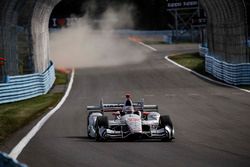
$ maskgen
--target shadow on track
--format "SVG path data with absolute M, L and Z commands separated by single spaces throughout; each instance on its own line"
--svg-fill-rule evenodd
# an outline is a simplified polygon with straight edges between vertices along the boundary
M 159 139 L 110 139 L 106 141 L 102 142 L 96 142 L 94 138 L 92 139 L 86 136 L 65 136 L 64 138 L 70 139 L 74 139 L 75 141 L 84 142 L 88 142 L 105 143 L 131 143 L 135 142 L 142 143 L 176 143 L 173 141 L 170 142 L 162 141 Z

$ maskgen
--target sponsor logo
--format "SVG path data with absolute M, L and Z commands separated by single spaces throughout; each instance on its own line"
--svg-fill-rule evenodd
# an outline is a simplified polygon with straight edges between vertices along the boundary
M 128 118 L 128 121 L 131 122 L 137 122 L 141 120 L 138 118 Z

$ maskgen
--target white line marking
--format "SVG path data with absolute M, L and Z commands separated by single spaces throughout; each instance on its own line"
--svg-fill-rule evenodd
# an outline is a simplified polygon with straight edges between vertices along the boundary
M 224 94 L 218 93 L 212 93 L 209 95 L 214 96 L 222 96 Z
M 243 95 L 243 93 L 237 92 L 233 92 L 232 95 Z
M 139 44 L 144 46 L 156 52 L 158 50 L 142 42 L 138 42 Z
M 152 97 L 156 95 L 151 94 L 147 94 L 143 96 L 148 97 Z
M 177 95 L 175 94 L 165 94 L 165 96 L 169 97 L 173 97 Z
M 22 151 L 29 142 L 42 127 L 51 116 L 62 106 L 69 94 L 71 90 L 73 83 L 75 72 L 75 71 L 73 68 L 69 84 L 64 96 L 63 97 L 60 102 L 59 102 L 55 108 L 48 113 L 35 125 L 25 137 L 13 148 L 9 155 L 11 157 L 14 159 L 18 159 L 17 158 Z
M 201 96 L 199 94 L 195 93 L 189 93 L 188 96 Z
M 249 93 L 250 93 L 250 90 L 240 88 L 236 86 L 231 85 L 224 83 L 223 83 L 219 81 L 214 80 L 198 73 L 181 65 L 175 62 L 170 59 L 169 60 L 169 56 L 165 56 L 165 59 L 170 62 L 181 68 L 194 74 L 204 79 L 208 80 L 217 84 L 233 88 Z M 172 54 L 171 56 L 173 56 Z

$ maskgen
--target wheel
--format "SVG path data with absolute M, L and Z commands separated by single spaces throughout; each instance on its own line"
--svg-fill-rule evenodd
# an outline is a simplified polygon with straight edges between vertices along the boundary
M 93 139 L 92 135 L 91 137 L 90 135 L 90 131 L 88 127 L 89 127 L 89 122 L 90 124 L 89 119 L 89 117 L 93 114 L 100 113 L 101 114 L 103 113 L 99 112 L 93 111 L 95 112 L 92 111 L 88 113 L 87 119 L 86 123 L 87 122 L 86 128 L 87 136 L 88 138 Z
M 108 123 L 108 117 L 106 116 L 98 116 L 96 120 L 96 125 L 98 125 L 100 127 L 108 128 L 109 124 Z
M 89 133 L 91 132 L 88 130 L 88 126 L 87 128 L 87 136 L 89 139 L 93 139 L 92 135 L 91 137 Z
M 98 116 L 96 120 L 95 128 L 96 132 L 96 141 L 105 141 L 106 139 L 100 136 L 99 132 L 99 128 L 104 127 L 106 129 L 107 129 L 109 125 L 108 122 L 108 117 L 106 116 Z
M 173 138 L 173 124 L 169 116 L 167 115 L 163 115 L 165 116 L 160 116 L 160 120 L 159 124 L 161 128 L 165 128 L 165 126 L 169 126 L 171 129 L 171 134 L 168 134 L 172 136 L 170 138 L 168 137 L 162 139 L 162 141 L 166 141 L 171 142 Z
M 87 127 L 86 125 L 87 129 L 86 127 L 87 136 L 90 140 L 91 139 L 94 137 L 90 136 L 89 132 L 90 134 L 90 132 L 88 128 L 89 124 L 89 117 L 91 113 L 89 113 L 87 117 Z
M 101 138 L 99 132 L 99 127 L 97 125 L 96 127 L 95 131 L 96 129 L 96 133 L 95 140 L 97 141 L 101 141 Z
M 86 127 L 87 137 L 91 139 L 93 137 L 90 136 L 88 127 L 89 125 L 89 116 L 88 114 L 87 121 L 87 127 L 86 125 L 87 129 Z
M 160 116 L 160 127 L 164 128 L 167 124 L 171 129 L 173 129 L 173 125 L 171 120 L 169 116 L 167 115 L 163 115 L 165 116 Z

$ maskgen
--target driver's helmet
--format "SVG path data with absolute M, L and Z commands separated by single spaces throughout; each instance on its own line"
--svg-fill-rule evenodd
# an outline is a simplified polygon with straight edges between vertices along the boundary
M 130 98 L 132 96 L 130 94 L 126 94 L 125 96 L 126 98 Z
M 124 106 L 124 107 L 123 111 L 127 114 L 130 114 L 134 112 L 134 107 L 132 106 Z

